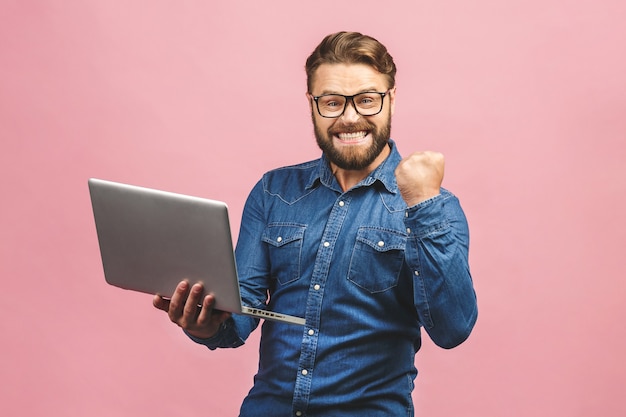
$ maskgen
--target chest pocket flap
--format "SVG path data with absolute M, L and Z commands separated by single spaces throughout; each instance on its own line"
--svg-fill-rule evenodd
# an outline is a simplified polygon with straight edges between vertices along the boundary
M 306 227 L 305 225 L 289 223 L 271 223 L 266 226 L 262 236 L 262 241 L 268 244 L 271 268 L 271 276 L 283 285 L 297 280 L 300 276 L 300 271 L 302 243 Z
M 275 247 L 280 247 L 288 244 L 294 241 L 300 240 L 304 237 L 305 225 L 293 224 L 271 223 L 265 229 L 262 238 L 263 241 Z
M 398 232 L 390 230 L 373 228 L 367 228 L 363 227 L 359 229 L 357 236 L 357 241 L 367 245 L 376 252 L 385 252 L 391 250 L 399 250 L 404 251 L 406 244 L 406 236 Z

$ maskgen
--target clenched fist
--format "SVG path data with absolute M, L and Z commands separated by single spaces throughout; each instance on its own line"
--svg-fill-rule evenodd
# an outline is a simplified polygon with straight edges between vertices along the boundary
M 403 198 L 409 207 L 436 196 L 440 193 L 440 189 L 444 173 L 444 157 L 441 153 L 429 151 L 423 152 L 416 152 L 400 161 L 395 171 L 396 180 L 400 191 Z

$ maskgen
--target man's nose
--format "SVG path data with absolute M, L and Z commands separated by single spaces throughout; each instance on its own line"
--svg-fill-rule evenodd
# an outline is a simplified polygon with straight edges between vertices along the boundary
M 346 106 L 342 115 L 342 119 L 347 122 L 355 122 L 360 116 L 356 109 L 353 98 L 352 100 L 351 98 L 346 104 Z

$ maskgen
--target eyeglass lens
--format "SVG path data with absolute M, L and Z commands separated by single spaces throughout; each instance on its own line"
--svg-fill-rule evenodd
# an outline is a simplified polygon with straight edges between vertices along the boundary
M 376 92 L 367 92 L 353 96 L 352 99 L 358 113 L 365 116 L 374 115 L 380 112 L 382 108 L 384 94 Z M 320 114 L 325 117 L 338 117 L 343 113 L 347 104 L 347 100 L 350 98 L 342 95 L 324 95 L 317 98 L 317 103 Z

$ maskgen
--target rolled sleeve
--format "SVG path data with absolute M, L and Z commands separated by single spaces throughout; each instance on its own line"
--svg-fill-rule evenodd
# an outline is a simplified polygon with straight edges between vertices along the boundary
M 414 282 L 414 303 L 422 324 L 433 341 L 438 345 L 445 348 L 451 348 L 463 342 L 469 335 L 477 318 L 477 303 L 468 261 L 469 249 L 469 231 L 466 219 L 457 197 L 443 188 L 441 194 L 407 209 L 405 223 L 412 232 L 409 239 L 407 261 L 413 272 Z

